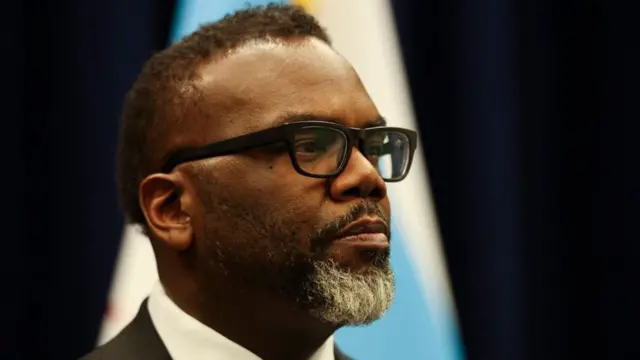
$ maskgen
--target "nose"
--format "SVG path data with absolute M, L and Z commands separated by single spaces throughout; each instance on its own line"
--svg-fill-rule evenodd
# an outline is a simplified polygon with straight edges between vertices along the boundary
M 348 201 L 361 198 L 368 198 L 379 201 L 387 196 L 387 191 L 386 184 L 373 164 L 355 147 L 344 171 L 334 178 L 330 186 L 330 193 L 332 198 L 337 201 Z

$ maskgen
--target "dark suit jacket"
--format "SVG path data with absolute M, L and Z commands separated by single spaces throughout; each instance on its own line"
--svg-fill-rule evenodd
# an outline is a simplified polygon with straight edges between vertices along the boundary
M 145 300 L 135 318 L 115 337 L 110 341 L 80 359 L 83 360 L 172 360 L 167 350 L 155 329 L 151 320 L 147 305 L 147 301 Z M 335 359 L 338 360 L 353 360 L 342 353 L 339 349 L 335 346 Z

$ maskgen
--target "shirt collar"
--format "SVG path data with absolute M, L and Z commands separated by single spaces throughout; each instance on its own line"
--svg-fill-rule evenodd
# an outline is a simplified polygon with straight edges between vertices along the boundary
M 183 311 L 168 297 L 161 284 L 157 283 L 150 294 L 148 302 L 148 309 L 154 326 L 172 358 L 178 360 L 218 359 L 223 360 L 261 360 L 257 355 L 203 324 Z M 332 334 L 308 360 L 334 360 L 334 342 Z

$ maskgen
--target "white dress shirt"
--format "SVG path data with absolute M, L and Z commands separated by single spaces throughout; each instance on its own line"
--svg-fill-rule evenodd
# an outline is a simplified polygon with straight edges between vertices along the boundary
M 234 360 L 261 360 L 258 356 L 212 329 L 206 326 L 180 309 L 166 294 L 161 284 L 158 282 L 150 294 L 148 302 L 148 309 L 154 326 L 169 353 L 174 360 L 197 360 L 201 359 Z M 334 360 L 334 343 L 333 336 L 330 336 L 308 360 Z

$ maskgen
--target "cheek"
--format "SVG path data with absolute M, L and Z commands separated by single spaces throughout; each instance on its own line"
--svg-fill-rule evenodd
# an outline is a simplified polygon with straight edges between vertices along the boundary
M 289 226 L 298 228 L 309 233 L 315 229 L 319 224 L 321 216 L 323 205 L 325 201 L 324 186 L 316 180 L 309 181 L 301 180 L 297 177 L 301 176 L 296 173 L 294 181 L 289 181 L 290 179 L 285 177 L 281 177 L 281 181 L 269 185 L 265 187 L 264 196 L 260 201 L 264 203 L 264 207 L 269 209 L 271 216 L 274 220 L 280 219 L 283 226 Z
M 379 203 L 383 210 L 388 216 L 391 220 L 391 206 L 389 197 L 386 197 L 379 202 L 381 203 Z
M 270 154 L 266 151 L 246 152 L 243 156 L 234 156 L 219 160 L 209 173 L 211 177 L 203 179 L 201 183 L 203 202 L 208 202 L 203 213 L 201 224 L 201 238 L 210 241 L 225 242 L 225 247 L 232 248 L 252 247 L 259 250 L 280 251 L 297 247 L 309 249 L 308 239 L 311 234 L 327 223 L 323 216 L 327 200 L 326 180 L 310 178 L 299 174 L 295 171 L 287 154 Z
M 210 192 L 212 199 L 207 222 L 216 221 L 216 229 L 230 233 L 224 237 L 234 236 L 238 242 L 243 240 L 238 237 L 249 238 L 268 236 L 263 243 L 281 241 L 286 239 L 275 239 L 276 236 L 294 236 L 299 240 L 307 240 L 308 236 L 319 226 L 325 225 L 320 222 L 323 204 L 326 200 L 326 193 L 325 181 L 301 176 L 289 165 L 290 171 L 282 171 L 280 164 L 271 167 L 264 164 L 252 168 L 248 166 L 244 169 L 253 169 L 241 173 L 234 171 L 234 178 L 218 182 L 217 189 Z
M 317 217 L 327 198 L 326 180 L 307 177 L 296 172 L 288 155 L 284 154 L 265 159 L 260 159 L 253 164 L 252 171 L 248 172 L 244 178 L 250 180 L 237 184 L 244 189 L 243 193 L 252 198 L 264 208 L 269 210 L 273 215 L 283 219 L 296 219 L 300 222 L 308 222 Z

